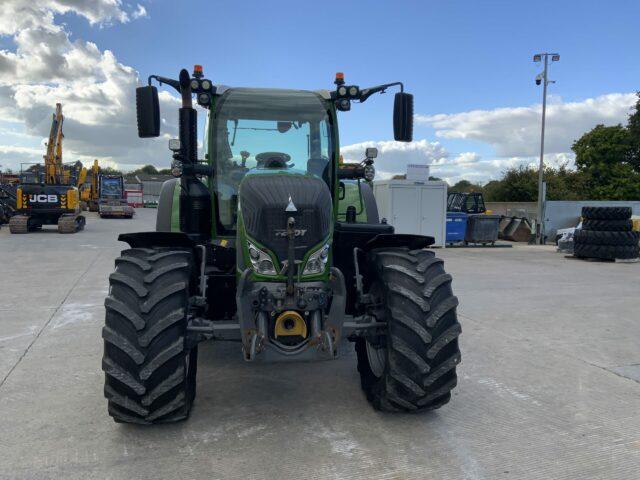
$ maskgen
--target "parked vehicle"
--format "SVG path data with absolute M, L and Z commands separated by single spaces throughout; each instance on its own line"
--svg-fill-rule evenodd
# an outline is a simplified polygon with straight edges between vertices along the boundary
M 153 75 L 149 77 L 176 89 L 183 99 L 179 114 L 180 139 L 170 141 L 175 179 L 164 183 L 158 207 L 157 231 L 119 235 L 131 247 L 118 257 L 107 297 L 103 365 L 109 414 L 118 422 L 159 423 L 187 418 L 195 395 L 197 344 L 205 340 L 237 340 L 245 361 L 335 359 L 343 347 L 343 337 L 355 343 L 361 386 L 373 407 L 388 412 L 436 409 L 447 403 L 456 384 L 456 366 L 460 361 L 458 338 L 461 330 L 455 313 L 458 302 L 451 289 L 451 276 L 444 271 L 442 260 L 426 249 L 434 240 L 427 236 L 395 234 L 391 224 L 358 222 L 355 204 L 346 207 L 344 220 L 338 218 L 341 180 L 361 180 L 373 174 L 373 151 L 359 164 L 339 164 L 338 111 L 348 112 L 353 102 L 363 103 L 372 95 L 399 86 L 394 105 L 394 137 L 398 142 L 412 140 L 413 99 L 398 82 L 366 88 L 345 84 L 343 75 L 337 74 L 333 92 L 217 87 L 196 66 L 193 75 L 182 69 L 178 80 Z M 142 138 L 159 136 L 160 117 L 157 88 L 151 85 L 137 88 L 138 134 Z M 205 162 L 197 160 L 196 111 L 191 103 L 193 94 L 208 113 Z

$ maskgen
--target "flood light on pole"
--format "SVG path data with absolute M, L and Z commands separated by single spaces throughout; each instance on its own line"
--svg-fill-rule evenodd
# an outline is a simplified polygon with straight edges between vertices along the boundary
M 544 71 L 537 75 L 535 79 L 536 85 L 543 84 L 543 97 L 542 112 L 540 156 L 538 178 L 538 206 L 536 228 L 536 243 L 544 244 L 544 177 L 544 148 L 545 130 L 546 110 L 547 88 L 550 83 L 556 83 L 548 78 L 548 74 L 549 56 L 552 62 L 559 61 L 560 57 L 559 53 L 540 53 L 533 56 L 533 62 L 540 62 L 544 59 Z

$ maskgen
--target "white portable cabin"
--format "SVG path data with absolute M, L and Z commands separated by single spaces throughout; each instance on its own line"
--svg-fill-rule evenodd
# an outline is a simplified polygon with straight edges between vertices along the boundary
M 434 246 L 444 247 L 446 242 L 446 222 L 447 184 L 442 181 L 383 180 L 374 182 L 374 194 L 381 219 L 386 218 L 388 223 L 394 226 L 396 233 L 425 235 L 434 237 L 435 241 Z

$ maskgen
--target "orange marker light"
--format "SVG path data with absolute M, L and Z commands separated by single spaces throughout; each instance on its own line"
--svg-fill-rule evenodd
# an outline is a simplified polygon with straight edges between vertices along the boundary
M 344 83 L 344 73 L 342 72 L 337 72 L 336 71 L 334 84 L 339 85 L 343 85 Z
M 200 65 L 194 65 L 193 77 L 200 78 L 203 76 L 203 67 Z

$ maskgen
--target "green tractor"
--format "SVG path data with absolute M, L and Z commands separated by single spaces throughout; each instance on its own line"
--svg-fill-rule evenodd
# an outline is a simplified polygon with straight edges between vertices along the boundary
M 314 91 L 223 87 L 203 77 L 201 66 L 192 73 L 182 69 L 178 80 L 154 75 L 149 78 L 149 85 L 137 88 L 137 116 L 139 137 L 159 137 L 160 113 L 157 87 L 151 85 L 153 79 L 180 92 L 179 138 L 168 142 L 173 154 L 172 172 L 176 178 L 162 185 L 155 232 L 121 234 L 118 238 L 131 246 L 116 259 L 106 305 L 103 366 L 109 414 L 118 422 L 150 424 L 187 419 L 196 393 L 197 345 L 204 340 L 239 341 L 245 361 L 333 360 L 350 342 L 354 342 L 362 387 L 370 403 L 378 410 L 393 412 L 432 410 L 447 403 L 457 382 L 456 367 L 460 360 L 458 339 L 461 329 L 456 316 L 457 298 L 452 294 L 451 277 L 429 247 L 434 240 L 426 236 L 395 234 L 392 226 L 380 221 L 368 182 L 373 179 L 376 149 L 368 149 L 362 164 L 340 163 L 337 111 L 348 111 L 354 102 L 362 103 L 372 95 L 397 86 L 393 115 L 395 140 L 412 141 L 413 99 L 399 82 L 366 88 L 345 84 L 342 74 L 336 75 L 335 89 Z M 197 158 L 197 116 L 192 97 L 207 111 L 203 161 Z M 355 187 L 361 198 L 353 201 Z

